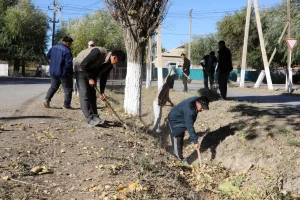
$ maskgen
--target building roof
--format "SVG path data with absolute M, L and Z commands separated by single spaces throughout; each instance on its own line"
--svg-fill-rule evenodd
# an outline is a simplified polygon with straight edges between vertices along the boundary
M 167 67 L 167 63 L 181 63 L 183 62 L 181 58 L 181 54 L 184 53 L 185 49 L 184 50 L 184 45 L 182 45 L 180 46 L 175 48 L 164 52 L 162 54 L 162 60 L 163 68 Z M 157 66 L 157 57 L 156 57 L 153 62 L 155 65 L 156 68 Z

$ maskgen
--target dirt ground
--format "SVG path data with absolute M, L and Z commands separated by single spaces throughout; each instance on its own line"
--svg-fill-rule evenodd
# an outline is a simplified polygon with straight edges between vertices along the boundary
M 156 93 L 156 88 L 142 89 L 142 122 L 123 113 L 122 105 L 124 88 L 116 87 L 106 91 L 107 99 L 129 126 L 131 130 L 127 130 L 117 126 L 113 123 L 107 128 L 90 128 L 85 124 L 80 108 L 78 96 L 74 97 L 72 104 L 74 110 L 61 110 L 63 96 L 62 92 L 56 95 L 51 103 L 52 109 L 45 109 L 40 102 L 30 102 L 21 110 L 16 111 L 15 115 L 1 122 L 0 133 L 0 199 L 49 199 L 62 200 L 117 199 L 225 199 L 295 199 L 300 196 L 300 174 L 298 166 L 300 161 L 300 143 L 299 132 L 300 128 L 299 109 L 282 107 L 274 108 L 267 108 L 255 103 L 216 100 L 214 94 L 210 95 L 211 99 L 210 110 L 198 114 L 198 118 L 195 124 L 196 131 L 200 137 L 202 165 L 199 166 L 197 155 L 193 148 L 187 134 L 185 142 L 184 154 L 192 165 L 190 169 L 177 162 L 172 153 L 168 128 L 164 120 L 171 108 L 168 104 L 163 108 L 162 127 L 162 132 L 158 134 L 147 131 L 147 127 L 151 125 L 153 118 L 152 103 Z M 171 91 L 170 96 L 175 105 L 187 97 L 198 95 L 197 93 L 184 93 L 177 91 Z M 99 111 L 102 118 L 112 122 L 116 120 L 112 112 L 103 104 L 99 102 Z

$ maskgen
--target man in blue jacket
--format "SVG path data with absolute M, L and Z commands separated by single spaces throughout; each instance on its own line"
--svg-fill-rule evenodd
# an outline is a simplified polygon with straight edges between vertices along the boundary
M 209 101 L 207 97 L 203 96 L 201 97 L 191 97 L 183 101 L 176 106 L 169 112 L 168 119 L 170 129 L 171 133 L 171 137 L 173 150 L 176 157 L 186 165 L 189 165 L 187 161 L 183 158 L 182 149 L 183 151 L 183 146 L 185 131 L 187 130 L 190 136 L 190 139 L 193 141 L 195 149 L 199 149 L 198 137 L 196 134 L 194 127 L 194 123 L 196 120 L 198 113 L 204 110 L 209 110 Z
M 49 89 L 45 98 L 44 105 L 46 108 L 50 108 L 50 102 L 52 98 L 59 88 L 60 85 L 62 84 L 64 92 L 64 103 L 63 108 L 67 109 L 71 109 L 72 90 L 73 86 L 73 78 L 74 74 L 73 67 L 73 59 L 72 54 L 70 48 L 72 44 L 73 40 L 70 36 L 64 36 L 59 44 L 55 45 L 51 48 L 47 54 L 47 57 L 50 61 L 50 66 L 51 86 Z

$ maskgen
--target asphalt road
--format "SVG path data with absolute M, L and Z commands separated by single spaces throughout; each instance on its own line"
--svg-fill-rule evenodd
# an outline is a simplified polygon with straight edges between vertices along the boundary
M 12 116 L 16 111 L 20 109 L 28 103 L 34 101 L 38 101 L 42 102 L 47 91 L 50 85 L 50 79 L 30 78 L 16 78 L 0 77 L 0 118 L 3 117 Z M 265 90 L 253 90 L 253 92 L 245 91 L 241 89 L 237 90 L 236 89 L 228 88 L 228 95 L 229 99 L 235 99 L 243 101 L 257 102 L 266 106 L 277 106 L 279 107 L 284 106 L 295 107 L 300 108 L 300 95 L 275 95 L 268 92 L 266 94 Z M 188 85 L 188 90 L 194 92 L 203 87 L 203 81 L 194 81 Z M 179 90 L 183 90 L 183 85 L 181 81 L 175 81 L 174 89 Z M 124 85 L 124 81 L 110 81 L 107 85 Z M 284 85 L 274 85 L 274 88 L 284 88 Z M 246 86 L 253 87 L 254 83 L 246 83 Z M 152 85 L 154 86 L 158 83 L 153 80 Z M 300 88 L 298 84 L 293 88 Z M 262 85 L 262 88 L 266 88 L 266 85 Z
M 266 90 L 262 90 L 258 89 L 257 90 L 253 89 L 253 91 L 245 90 L 244 92 L 242 88 L 234 89 L 236 88 L 228 88 L 228 91 L 227 96 L 229 100 L 235 100 L 253 102 L 261 104 L 267 107 L 285 107 L 283 106 L 300 108 L 300 95 L 278 95 L 271 92 L 267 91 L 267 85 L 262 83 L 261 88 Z M 195 81 L 193 80 L 191 84 L 188 84 L 188 91 L 193 92 L 195 92 L 201 88 L 205 88 L 204 87 L 203 81 Z M 174 88 L 176 90 L 182 91 L 183 89 L 183 85 L 181 81 L 175 81 Z M 273 88 L 276 89 L 280 89 L 284 90 L 285 86 L 284 84 L 273 84 Z M 245 87 L 253 88 L 255 83 L 250 82 L 246 82 L 248 83 L 245 83 Z M 294 85 L 293 89 L 300 89 L 300 85 Z M 154 81 L 152 85 L 156 86 L 158 82 Z
M 18 110 L 22 108 L 26 104 L 36 100 L 41 101 L 44 99 L 44 96 L 50 85 L 50 79 L 25 78 L 14 78 L 0 77 L 0 117 L 6 117 L 11 116 Z

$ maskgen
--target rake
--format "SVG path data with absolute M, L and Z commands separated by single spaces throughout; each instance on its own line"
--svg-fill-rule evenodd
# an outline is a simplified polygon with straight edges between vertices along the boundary
M 107 100 L 105 99 L 104 101 L 106 105 L 107 106 L 108 106 L 117 118 L 119 122 L 124 128 L 129 130 L 129 128 L 124 122 L 118 115 Z M 100 96 L 101 94 L 101 92 L 100 91 L 96 86 L 95 89 Z

